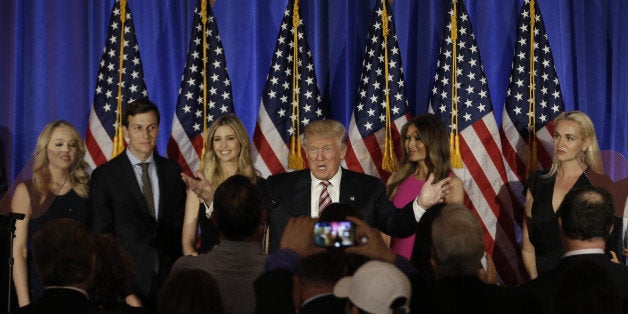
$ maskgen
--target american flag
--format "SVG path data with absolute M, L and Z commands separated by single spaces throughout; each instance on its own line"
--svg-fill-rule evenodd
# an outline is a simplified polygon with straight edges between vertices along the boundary
M 523 273 L 520 264 L 520 251 L 515 237 L 514 222 L 512 194 L 507 188 L 507 172 L 500 149 L 500 141 L 498 129 L 489 95 L 488 85 L 482 67 L 479 53 L 465 4 L 462 0 L 453 0 L 449 14 L 456 19 L 453 28 L 451 19 L 444 31 L 431 98 L 430 110 L 435 112 L 451 130 L 459 130 L 460 152 L 463 168 L 455 168 L 454 172 L 463 181 L 466 194 L 465 200 L 466 206 L 472 209 L 479 217 L 483 225 L 485 245 L 488 253 L 492 255 L 499 275 L 505 284 L 515 284 L 522 281 Z M 454 100 L 459 104 L 457 112 L 458 123 L 452 123 L 452 83 L 458 93 Z M 457 41 L 452 35 L 452 28 L 457 36 Z
M 372 16 L 370 29 L 367 39 L 367 43 L 362 64 L 362 71 L 357 103 L 354 109 L 349 128 L 348 143 L 348 148 L 345 160 L 347 167 L 352 170 L 369 174 L 387 180 L 390 173 L 382 169 L 386 132 L 386 117 L 387 107 L 386 90 L 388 81 L 389 102 L 392 139 L 394 144 L 400 142 L 399 130 L 408 120 L 410 116 L 407 110 L 407 103 L 402 63 L 393 19 L 387 2 L 379 0 Z M 397 158 L 402 154 L 400 145 L 394 145 Z M 386 46 L 384 42 L 383 33 L 386 27 L 388 32 Z M 387 56 L 388 75 L 386 78 L 385 61 Z M 383 15 L 388 20 L 384 24 Z M 381 3 L 386 2 L 386 9 Z
M 222 115 L 234 112 L 233 97 L 230 81 L 227 71 L 224 51 L 215 20 L 209 1 L 203 0 L 198 0 L 194 12 L 194 20 L 191 38 L 185 67 L 183 73 L 175 113 L 172 124 L 172 130 L 168 145 L 167 151 L 170 158 L 177 161 L 185 172 L 190 174 L 199 168 L 203 145 L 203 136 L 204 128 L 208 128 L 212 122 Z M 204 113 L 203 103 L 208 104 Z M 206 61 L 204 66 L 204 56 L 206 56 Z M 205 17 L 205 27 L 203 22 Z
M 85 159 L 93 169 L 111 159 L 113 150 L 113 140 L 116 130 L 116 116 L 118 105 L 118 91 L 120 79 L 120 46 L 122 35 L 124 42 L 121 86 L 122 106 L 135 100 L 148 97 L 145 84 L 138 43 L 136 39 L 134 25 L 131 13 L 125 0 L 116 0 L 113 7 L 108 28 L 107 39 L 100 64 L 100 68 L 96 85 L 93 106 L 90 112 L 89 123 L 86 136 L 87 153 Z
M 298 117 L 299 136 L 309 121 L 325 118 L 318 89 L 315 72 L 304 26 L 299 12 L 294 12 L 294 0 L 290 0 L 284 13 L 277 41 L 273 59 L 261 100 L 258 118 L 254 132 L 252 153 L 255 167 L 265 177 L 269 175 L 288 171 L 288 159 L 290 151 L 291 135 L 298 131 L 292 125 L 292 117 Z M 295 79 L 298 83 L 298 105 L 293 100 L 293 79 L 296 75 L 293 70 L 294 48 L 294 31 L 297 35 L 298 59 L 298 74 Z M 297 23 L 297 28 L 293 27 L 293 17 Z
M 539 7 L 534 1 L 526 0 L 520 12 L 518 23 L 517 39 L 505 109 L 503 113 L 501 134 L 502 138 L 502 148 L 505 160 L 515 172 L 516 178 L 510 180 L 511 187 L 523 196 L 523 188 L 522 183 L 526 182 L 530 171 L 534 170 L 539 163 L 542 168 L 549 168 L 552 162 L 554 118 L 564 111 L 564 105 L 547 35 Z M 529 165 L 529 158 L 534 149 L 530 147 L 528 140 L 536 141 L 537 155 L 532 160 L 533 165 Z M 534 17 L 533 43 L 532 44 L 530 30 L 532 13 Z M 530 50 L 531 44 L 534 48 L 533 64 L 534 68 L 532 72 L 530 62 L 531 58 Z M 532 112 L 530 107 L 531 95 L 530 88 L 532 84 L 534 95 Z M 530 77 L 533 72 L 533 84 Z M 530 117 L 535 120 L 529 122 Z

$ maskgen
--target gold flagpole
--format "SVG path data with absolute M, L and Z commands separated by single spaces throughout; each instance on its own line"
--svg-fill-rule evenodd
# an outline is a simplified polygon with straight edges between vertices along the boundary
M 462 168 L 462 160 L 460 151 L 459 138 L 458 111 L 458 101 L 457 78 L 457 34 L 458 30 L 457 23 L 457 1 L 454 0 L 453 5 L 453 13 L 451 19 L 451 37 L 453 46 L 452 63 L 452 68 L 451 75 L 452 79 L 451 86 L 451 120 L 450 143 L 451 159 L 452 167 L 457 168 Z
M 531 0 L 529 4 L 530 8 L 530 27 L 529 31 L 530 35 L 529 75 L 529 102 L 528 125 L 528 146 L 530 149 L 528 157 L 528 163 L 526 171 L 526 177 L 529 177 L 538 167 L 537 152 L 536 129 L 536 104 L 535 81 L 535 66 L 534 62 L 535 56 L 534 51 L 535 47 L 534 34 L 536 13 L 535 15 L 535 0 Z
M 389 33 L 388 16 L 385 0 L 382 0 L 382 28 L 384 44 L 384 49 L 385 93 L 386 108 L 385 109 L 386 113 L 385 118 L 385 127 L 386 133 L 384 143 L 384 149 L 382 163 L 382 169 L 389 172 L 394 172 L 397 168 L 397 162 L 394 150 L 394 146 L 392 136 L 391 115 L 390 111 L 389 90 L 389 79 L 388 46 L 388 37 Z
M 112 158 L 116 156 L 124 150 L 125 146 L 124 138 L 122 130 L 122 84 L 123 69 L 124 53 L 124 36 L 125 32 L 126 10 L 126 0 L 120 0 L 120 19 L 121 23 L 120 34 L 119 70 L 118 68 L 119 75 L 117 99 L 116 122 L 116 130 L 113 142 L 113 147 Z
M 207 75 L 206 71 L 207 67 L 207 38 L 206 34 L 207 20 L 207 0 L 201 0 L 201 18 L 203 26 L 202 39 L 203 63 L 203 131 L 202 135 L 203 141 L 201 154 L 200 159 L 200 165 L 199 170 L 202 170 L 204 167 L 204 158 L 206 151 L 208 134 L 207 133 L 208 126 L 207 125 Z
M 293 85 L 292 92 L 292 113 L 291 117 L 292 127 L 292 131 L 290 145 L 290 151 L 288 163 L 289 168 L 297 170 L 305 168 L 304 162 L 301 151 L 300 128 L 299 88 L 299 81 L 298 36 L 298 28 L 300 21 L 298 0 L 294 0 L 293 9 L 293 64 L 292 81 Z

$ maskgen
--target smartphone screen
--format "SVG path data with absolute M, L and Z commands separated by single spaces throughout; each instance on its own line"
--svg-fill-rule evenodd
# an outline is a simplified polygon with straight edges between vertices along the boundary
M 354 245 L 354 234 L 352 221 L 332 221 L 328 222 L 319 222 L 314 225 L 314 236 L 315 244 L 320 247 L 346 247 Z

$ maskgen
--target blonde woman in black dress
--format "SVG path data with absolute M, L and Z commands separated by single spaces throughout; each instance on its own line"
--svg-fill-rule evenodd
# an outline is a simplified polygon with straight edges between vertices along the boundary
M 13 212 L 25 214 L 25 219 L 17 221 L 13 249 L 14 261 L 13 278 L 19 306 L 27 305 L 42 294 L 44 287 L 35 267 L 29 242 L 34 233 L 40 230 L 45 222 L 60 218 L 72 218 L 86 225 L 87 218 L 86 199 L 88 195 L 88 182 L 87 163 L 82 159 L 85 155 L 85 148 L 82 138 L 74 126 L 67 122 L 62 120 L 53 122 L 45 126 L 38 138 L 34 159 L 31 180 L 24 181 L 18 184 L 13 195 L 11 206 Z
M 526 199 L 522 243 L 522 254 L 525 267 L 531 279 L 554 268 L 563 254 L 556 211 L 569 191 L 575 188 L 583 186 L 590 186 L 611 187 L 612 181 L 604 173 L 602 165 L 601 156 L 593 124 L 587 115 L 578 111 L 561 113 L 555 120 L 555 128 L 553 137 L 554 159 L 550 169 L 536 172 L 531 175 L 527 183 Z

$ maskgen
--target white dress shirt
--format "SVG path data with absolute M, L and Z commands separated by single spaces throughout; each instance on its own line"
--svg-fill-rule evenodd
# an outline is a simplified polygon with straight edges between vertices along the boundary
M 159 182 L 155 162 L 152 154 L 146 161 L 142 161 L 137 158 L 127 149 L 126 153 L 130 161 L 133 166 L 134 173 L 139 186 L 141 191 L 143 191 L 142 168 L 141 163 L 145 162 L 149 163 L 148 170 L 151 183 L 154 201 L 155 210 L 155 214 L 156 220 L 159 216 L 159 201 L 160 197 Z
M 323 189 L 323 185 L 321 185 L 322 180 L 317 179 L 310 171 L 311 179 L 311 217 L 318 218 L 319 208 L 320 195 Z M 337 172 L 328 180 L 330 184 L 327 188 L 332 203 L 339 202 L 340 198 L 340 184 L 342 175 L 342 171 L 340 167 L 339 167 Z

